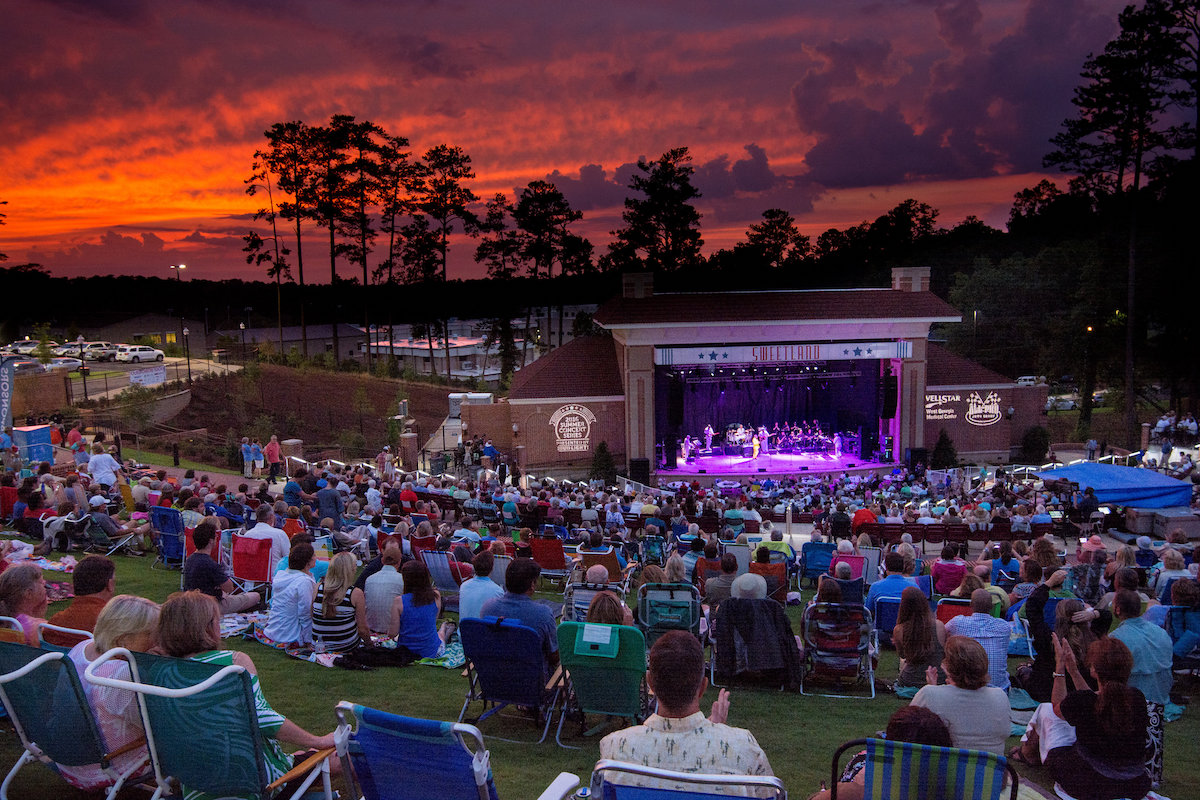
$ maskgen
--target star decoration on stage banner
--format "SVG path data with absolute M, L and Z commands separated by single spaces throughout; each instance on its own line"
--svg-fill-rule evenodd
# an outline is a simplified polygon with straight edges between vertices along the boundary
M 707 353 L 701 351 L 698 355 L 697 360 L 702 362 L 706 361 L 717 361 L 719 356 L 723 360 L 728 360 L 729 356 L 729 352 L 724 352 L 719 354 L 715 351 L 711 351 Z

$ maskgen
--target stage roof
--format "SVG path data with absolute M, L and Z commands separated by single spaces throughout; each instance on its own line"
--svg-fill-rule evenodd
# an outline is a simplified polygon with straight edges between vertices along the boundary
M 1091 487 L 1100 502 L 1146 508 L 1159 508 L 1190 505 L 1193 487 L 1190 483 L 1146 469 L 1088 462 L 1075 464 L 1052 470 L 1034 473 L 1046 480 L 1066 480 L 1076 483 L 1082 488 Z
M 926 387 L 1014 384 L 1014 380 L 948 350 L 930 341 L 928 345 Z
M 618 367 L 615 342 L 609 335 L 577 337 L 515 372 L 508 400 L 522 400 L 559 398 L 620 397 L 624 395 L 624 389 Z
M 930 292 L 913 292 L 890 289 L 778 291 L 656 294 L 646 298 L 615 298 L 602 305 L 594 316 L 595 322 L 607 328 L 662 325 L 664 321 L 693 322 L 698 326 L 713 323 L 806 320 L 853 320 L 918 319 L 947 322 L 961 321 L 961 312 Z

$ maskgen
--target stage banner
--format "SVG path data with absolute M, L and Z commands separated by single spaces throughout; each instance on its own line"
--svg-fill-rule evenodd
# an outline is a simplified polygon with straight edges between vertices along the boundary
M 12 356 L 4 356 L 0 362 L 0 429 L 5 429 L 13 425 L 12 412 L 15 372 L 15 364 L 21 358 Z
M 912 342 L 901 340 L 884 342 L 796 343 L 771 343 L 732 346 L 699 344 L 691 347 L 655 348 L 655 365 L 665 366 L 799 363 L 821 361 L 839 361 L 863 359 L 884 359 L 909 358 L 912 354 Z

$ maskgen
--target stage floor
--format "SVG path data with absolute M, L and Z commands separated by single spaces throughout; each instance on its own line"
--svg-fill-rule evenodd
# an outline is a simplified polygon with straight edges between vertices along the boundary
M 657 475 L 660 480 L 671 480 L 673 475 L 681 478 L 703 475 L 710 478 L 738 478 L 770 475 L 775 477 L 848 471 L 872 470 L 892 466 L 878 462 L 866 461 L 856 456 L 845 454 L 837 458 L 831 453 L 807 453 L 801 454 L 779 453 L 761 453 L 756 460 L 739 455 L 723 455 L 719 454 L 699 456 L 691 463 L 680 462 L 675 470 L 659 469 Z

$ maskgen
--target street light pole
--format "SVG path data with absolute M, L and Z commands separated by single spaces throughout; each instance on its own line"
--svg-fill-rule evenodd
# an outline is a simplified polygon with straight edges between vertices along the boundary
M 187 364 L 188 382 L 189 388 L 192 384 L 192 376 L 190 364 L 190 356 L 189 337 L 190 329 L 184 326 L 183 333 L 185 352 L 185 356 Z
M 246 363 L 246 333 L 245 335 L 246 328 L 246 324 L 242 321 L 239 325 L 241 331 L 242 345 L 243 367 Z
M 182 271 L 187 268 L 185 264 L 181 264 L 175 265 L 173 264 L 168 267 L 175 272 L 174 273 L 178 281 L 182 282 Z

